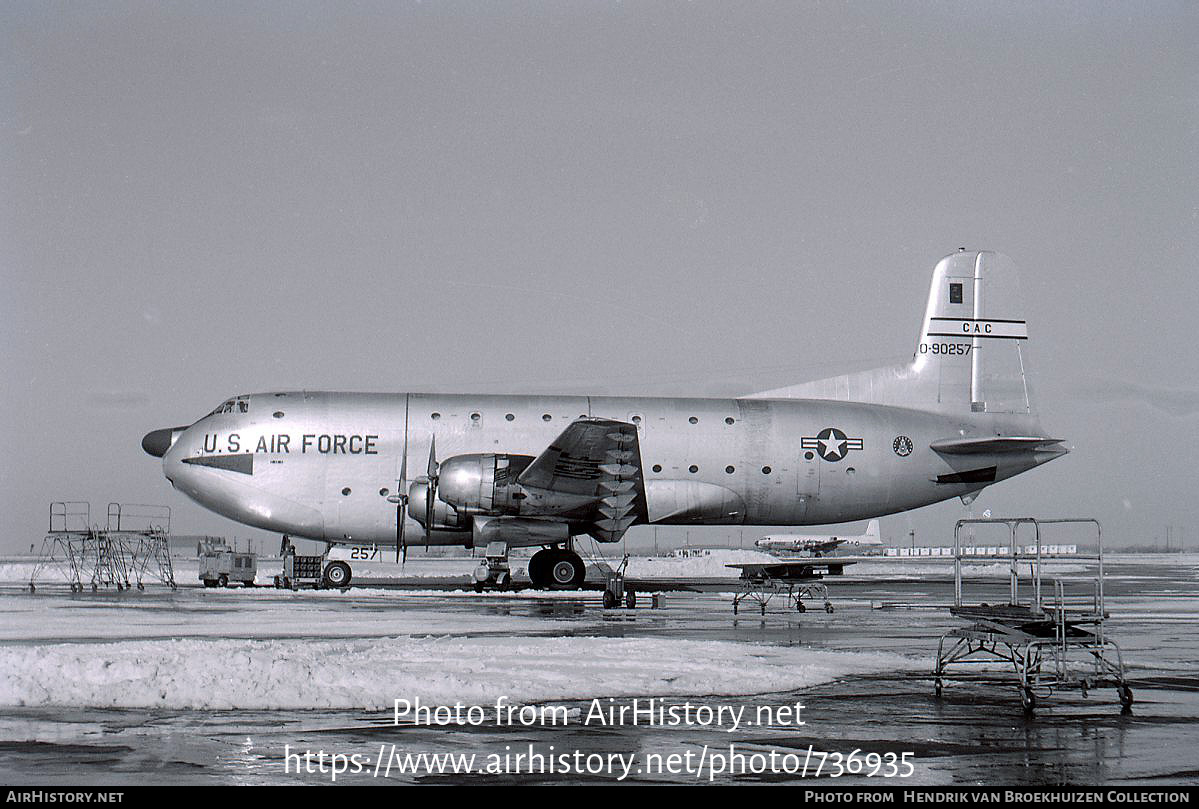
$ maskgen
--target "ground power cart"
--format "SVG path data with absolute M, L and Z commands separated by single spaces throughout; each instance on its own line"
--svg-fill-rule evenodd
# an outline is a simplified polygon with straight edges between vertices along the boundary
M 203 552 L 200 556 L 200 564 L 199 577 L 206 588 L 227 587 L 233 584 L 240 584 L 247 587 L 254 587 L 257 570 L 257 554 L 249 552 L 238 552 L 228 548 L 214 548 Z

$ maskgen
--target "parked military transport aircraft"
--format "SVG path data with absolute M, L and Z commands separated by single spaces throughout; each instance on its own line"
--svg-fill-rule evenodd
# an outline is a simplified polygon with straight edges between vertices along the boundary
M 878 519 L 874 519 L 869 522 L 865 533 L 861 535 L 812 535 L 790 534 L 770 535 L 757 540 L 754 544 L 758 547 L 771 552 L 810 552 L 818 556 L 823 553 L 831 551 L 843 544 L 877 546 L 882 544 Z
M 1032 407 L 1026 377 L 1026 327 L 1011 260 L 996 253 L 960 251 L 941 260 L 935 269 L 912 362 L 729 399 L 279 391 L 235 396 L 190 426 L 155 430 L 141 442 L 147 452 L 162 459 L 164 474 L 176 489 L 218 514 L 261 529 L 338 544 L 395 544 L 397 556 L 413 537 L 408 518 L 421 525 L 424 545 L 541 547 L 528 564 L 535 585 L 570 589 L 581 585 L 585 569 L 571 538 L 586 534 L 603 543 L 616 542 L 633 525 L 815 525 L 878 517 L 957 497 L 968 503 L 985 487 L 1059 457 L 1068 451 L 1042 431 Z M 331 585 L 347 584 L 352 570 L 341 561 L 329 564 L 325 575 Z

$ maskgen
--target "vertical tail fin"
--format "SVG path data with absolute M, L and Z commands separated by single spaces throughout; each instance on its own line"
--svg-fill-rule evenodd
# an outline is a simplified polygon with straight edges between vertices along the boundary
M 878 519 L 872 519 L 869 522 L 865 533 L 858 542 L 859 545 L 881 545 L 882 543 L 880 532 L 880 525 Z
M 1025 345 L 1028 335 L 1014 264 L 1005 256 L 991 252 L 959 252 L 941 260 L 935 270 L 913 367 L 920 376 L 937 381 L 937 402 L 981 412 L 1030 414 L 1032 410 L 1025 372 Z
M 941 259 L 934 270 L 920 333 L 911 363 L 824 379 L 756 394 L 749 398 L 794 398 L 833 399 L 927 409 L 953 413 L 996 413 L 1026 415 L 1033 413 L 1027 378 L 1027 331 L 1014 263 L 1005 256 L 990 251 L 961 251 Z

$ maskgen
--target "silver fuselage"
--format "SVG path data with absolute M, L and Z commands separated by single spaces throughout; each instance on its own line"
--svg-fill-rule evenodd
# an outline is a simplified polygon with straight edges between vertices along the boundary
M 900 512 L 976 491 L 991 482 L 945 482 L 946 478 L 991 466 L 997 482 L 1060 456 L 1065 450 L 961 456 L 942 455 L 928 448 L 931 441 L 960 436 L 986 436 L 1021 428 L 996 414 L 953 415 L 882 405 L 816 400 L 800 400 L 314 392 L 286 392 L 239 397 L 245 406 L 207 416 L 177 433 L 163 457 L 164 473 L 176 488 L 204 507 L 239 522 L 274 532 L 333 542 L 394 544 L 398 509 L 387 497 L 395 494 L 406 447 L 409 477 L 422 469 L 434 435 L 439 459 L 466 453 L 540 454 L 575 418 L 600 417 L 637 424 L 650 524 L 821 525 L 869 518 Z M 829 427 L 847 436 L 838 459 L 830 461 L 815 438 Z M 433 531 L 431 544 L 469 544 L 470 532 Z M 228 457 L 226 469 L 186 459 Z

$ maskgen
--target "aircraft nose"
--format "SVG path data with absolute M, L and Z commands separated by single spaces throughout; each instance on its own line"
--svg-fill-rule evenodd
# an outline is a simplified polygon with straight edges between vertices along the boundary
M 146 434 L 143 438 L 141 444 L 144 451 L 152 456 L 162 458 L 170 448 L 177 433 L 185 428 L 165 428 L 152 431 Z

